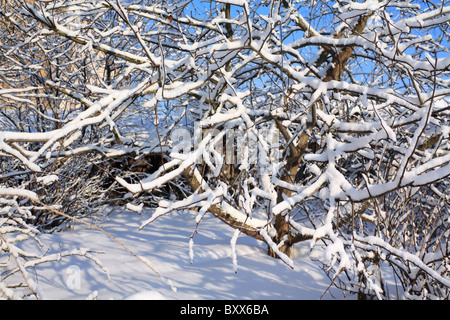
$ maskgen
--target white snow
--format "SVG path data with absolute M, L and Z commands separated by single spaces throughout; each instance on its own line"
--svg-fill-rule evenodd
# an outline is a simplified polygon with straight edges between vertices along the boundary
M 3 196 L 19 196 L 27 198 L 34 200 L 39 200 L 39 198 L 37 194 L 31 191 L 27 190 L 11 188 L 1 188 L 0 186 L 0 195 Z
M 175 212 L 168 216 L 161 217 L 140 231 L 138 230 L 142 221 L 150 217 L 153 209 L 144 209 L 141 214 L 131 211 L 121 211 L 117 208 L 98 225 L 129 248 L 136 256 L 141 257 L 159 273 L 160 278 L 144 264 L 103 233 L 83 225 L 75 225 L 73 229 L 58 233 L 42 235 L 41 240 L 46 244 L 51 246 L 49 254 L 63 250 L 82 248 L 105 253 L 93 254 L 101 263 L 104 269 L 100 268 L 88 259 L 76 256 L 66 257 L 56 262 L 50 262 L 35 266 L 37 284 L 46 299 L 70 300 L 75 299 L 121 300 L 125 299 L 140 300 L 222 300 L 259 299 L 274 300 L 319 299 L 326 292 L 322 299 L 343 299 L 342 291 L 332 288 L 327 291 L 329 280 L 318 264 L 310 259 L 309 242 L 301 243 L 296 247 L 295 256 L 292 260 L 293 268 L 289 267 L 279 259 L 268 257 L 266 246 L 254 239 L 244 235 L 237 237 L 233 229 L 209 215 L 204 216 L 194 237 L 195 245 L 191 248 L 196 256 L 191 264 L 189 240 L 195 227 L 195 212 Z M 22 246 L 29 248 L 34 245 L 32 241 L 23 241 Z M 175 292 L 170 286 L 177 287 Z
M 158 292 L 153 290 L 145 290 L 129 296 L 124 299 L 127 300 L 167 300 L 167 298 L 165 296 Z
M 141 203 L 140 205 L 136 205 L 129 203 L 127 203 L 126 207 L 128 210 L 140 213 L 142 212 L 143 206 L 145 204 Z
M 48 175 L 50 176 L 39 177 L 35 180 L 39 183 L 42 183 L 43 185 L 47 185 L 51 184 L 59 179 L 57 175 Z

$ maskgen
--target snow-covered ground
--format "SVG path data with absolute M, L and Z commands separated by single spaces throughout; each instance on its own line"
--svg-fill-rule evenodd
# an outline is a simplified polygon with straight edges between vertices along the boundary
M 230 241 L 234 232 L 231 228 L 212 217 L 205 216 L 195 236 L 193 249 L 194 257 L 192 263 L 189 252 L 189 239 L 195 227 L 195 213 L 181 212 L 162 217 L 140 231 L 138 229 L 142 222 L 150 216 L 151 211 L 146 209 L 140 214 L 131 211 L 115 209 L 109 214 L 105 214 L 104 220 L 96 223 L 102 228 L 151 265 L 162 277 L 157 276 L 142 262 L 105 234 L 82 224 L 78 224 L 68 231 L 45 235 L 41 238 L 45 244 L 51 246 L 50 252 L 83 248 L 105 252 L 95 254 L 108 274 L 89 259 L 75 256 L 64 258 L 60 261 L 43 264 L 36 267 L 37 281 L 45 299 L 139 299 L 214 300 L 281 300 L 321 299 L 343 299 L 344 295 L 339 290 L 332 288 L 327 291 L 330 282 L 318 265 L 310 259 L 309 242 L 296 246 L 295 268 L 291 269 L 280 260 L 268 257 L 264 244 L 242 234 L 238 239 L 236 245 L 237 259 L 237 273 L 234 272 Z M 32 242 L 27 240 L 23 245 L 29 247 Z

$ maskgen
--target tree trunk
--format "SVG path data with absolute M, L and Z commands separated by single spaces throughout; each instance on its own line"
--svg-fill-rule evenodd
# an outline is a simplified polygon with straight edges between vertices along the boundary
M 278 245 L 283 242 L 284 243 L 280 246 L 278 248 L 280 252 L 286 254 L 289 258 L 292 252 L 293 246 L 292 238 L 290 234 L 291 228 L 290 224 L 286 221 L 285 216 L 280 214 L 275 217 L 275 223 L 274 225 L 276 230 L 276 234 L 277 234 L 275 239 L 272 240 Z M 269 256 L 275 258 L 279 258 L 277 253 L 269 246 L 268 253 Z

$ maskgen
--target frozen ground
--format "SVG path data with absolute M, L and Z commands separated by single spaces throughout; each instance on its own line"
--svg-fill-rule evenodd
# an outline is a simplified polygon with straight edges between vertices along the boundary
M 137 255 L 147 260 L 151 266 L 159 272 L 164 279 L 157 276 L 144 264 L 103 233 L 84 225 L 76 225 L 74 229 L 53 234 L 45 235 L 42 239 L 47 245 L 51 245 L 50 252 L 73 249 L 85 248 L 105 252 L 95 255 L 108 272 L 109 276 L 91 260 L 79 257 L 64 258 L 60 261 L 41 265 L 36 268 L 38 283 L 46 299 L 84 299 L 88 298 L 121 300 L 129 298 L 134 299 L 219 300 L 265 299 L 263 300 L 319 299 L 329 286 L 329 280 L 315 262 L 310 260 L 308 243 L 302 244 L 296 248 L 295 268 L 291 269 L 281 261 L 267 256 L 265 246 L 249 237 L 242 235 L 238 238 L 236 247 L 238 268 L 234 273 L 230 242 L 233 232 L 231 228 L 212 217 L 205 217 L 194 239 L 194 258 L 192 264 L 189 254 L 189 238 L 194 230 L 195 222 L 193 213 L 181 212 L 160 218 L 139 232 L 138 227 L 151 213 L 144 211 L 140 214 L 135 212 L 115 210 L 97 225 L 115 237 Z M 342 292 L 336 289 L 330 289 L 321 299 L 343 299 Z M 169 280 L 176 289 L 176 293 L 169 284 Z

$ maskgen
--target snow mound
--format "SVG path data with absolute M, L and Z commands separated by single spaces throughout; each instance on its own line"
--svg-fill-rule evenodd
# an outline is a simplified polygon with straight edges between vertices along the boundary
M 151 290 L 142 291 L 127 297 L 123 300 L 168 300 L 166 297 L 157 291 Z

